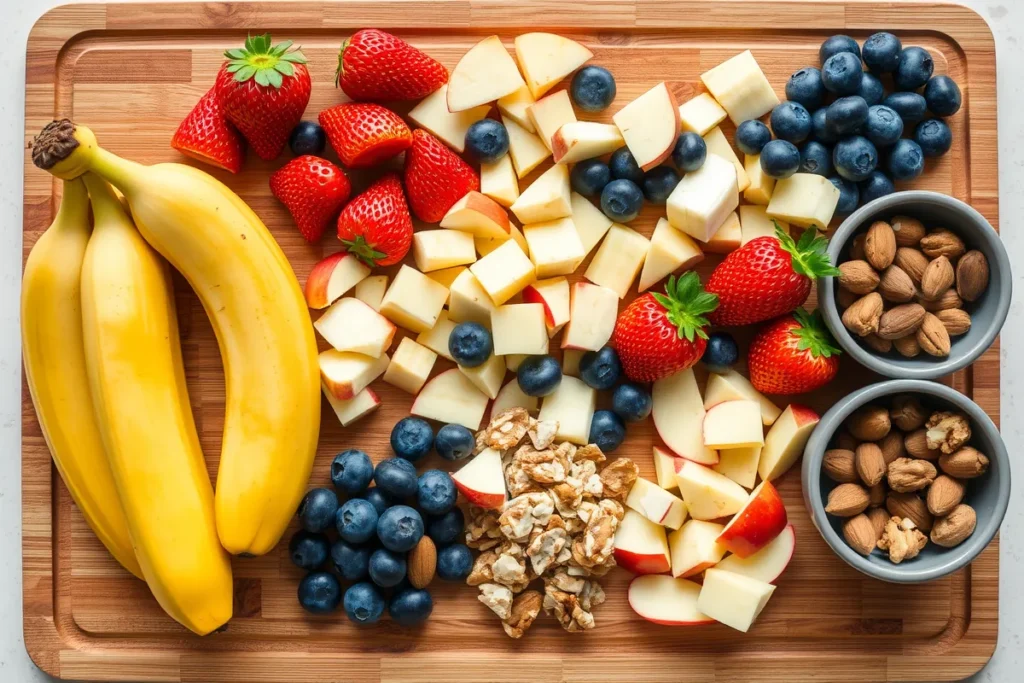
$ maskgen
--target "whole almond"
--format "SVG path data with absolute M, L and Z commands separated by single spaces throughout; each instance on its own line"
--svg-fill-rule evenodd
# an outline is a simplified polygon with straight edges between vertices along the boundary
M 413 549 L 407 555 L 407 575 L 411 584 L 418 589 L 423 589 L 433 580 L 436 570 L 437 554 L 436 547 L 430 537 L 424 535 Z
M 830 479 L 839 483 L 855 483 L 860 480 L 854 462 L 855 455 L 854 451 L 841 448 L 827 450 L 824 455 L 822 465 L 823 470 Z
M 893 229 L 897 245 L 901 247 L 915 247 L 926 233 L 924 226 L 920 220 L 905 216 L 894 216 L 890 222 Z
M 947 332 L 951 337 L 963 335 L 969 331 L 971 326 L 971 319 L 970 314 L 961 309 L 948 309 L 935 312 L 935 316 L 942 322 L 945 327 Z
M 871 522 L 876 534 L 876 540 L 881 537 L 886 524 L 890 518 L 888 511 L 880 507 L 871 508 L 865 512 Z
M 894 398 L 890 411 L 891 421 L 901 430 L 908 432 L 918 429 L 924 425 L 929 415 L 916 396 L 908 395 L 899 395 Z
M 920 354 L 921 349 L 916 339 L 916 333 L 893 341 L 893 346 L 900 355 L 909 358 L 913 358 Z
M 886 473 L 886 463 L 881 450 L 877 444 L 869 442 L 859 444 L 855 452 L 855 467 L 862 482 L 868 487 L 872 487 L 881 482 Z
M 958 479 L 973 479 L 986 473 L 990 463 L 988 458 L 973 447 L 965 446 L 950 454 L 942 454 L 938 459 L 939 468 L 947 474 Z
M 851 260 L 840 264 L 838 278 L 839 286 L 853 293 L 863 295 L 875 290 L 879 283 L 880 278 L 878 274 L 866 260 Z
M 937 449 L 929 449 L 927 445 L 927 430 L 923 428 L 919 428 L 905 435 L 904 440 L 904 448 L 911 457 L 931 461 L 937 461 L 942 452 Z
M 928 510 L 935 516 L 945 516 L 962 502 L 966 488 L 964 482 L 942 473 L 934 481 L 927 491 L 926 500 Z
M 851 517 L 862 513 L 868 506 L 870 501 L 868 491 L 861 486 L 853 483 L 844 483 L 837 486 L 829 493 L 825 512 L 841 517 Z
M 915 284 L 919 284 L 926 268 L 929 262 L 928 258 L 918 249 L 909 247 L 899 247 L 894 258 L 894 264 L 901 268 L 911 279 Z
M 857 552 L 865 556 L 870 555 L 874 549 L 880 534 L 876 533 L 875 526 L 867 515 L 862 513 L 845 520 L 842 527 L 844 539 Z
M 850 259 L 857 260 L 863 260 L 865 257 L 865 251 L 864 247 L 866 238 L 866 234 L 862 233 L 853 238 L 850 249 Z
M 965 253 L 965 246 L 962 240 L 954 233 L 946 229 L 936 229 L 923 237 L 920 241 L 920 247 L 926 256 L 933 259 L 943 255 L 950 260 L 955 260 Z
M 899 339 L 915 332 L 921 325 L 927 313 L 920 304 L 908 303 L 896 306 L 885 312 L 880 316 L 878 334 L 881 338 L 890 340 Z
M 880 481 L 880 482 L 870 487 L 868 491 L 869 495 L 869 506 L 872 508 L 878 507 L 884 505 L 888 489 L 884 481 Z
M 944 325 L 933 313 L 926 313 L 916 333 L 916 339 L 922 350 L 933 357 L 947 357 L 951 349 L 951 343 L 949 335 Z
M 843 324 L 853 333 L 862 337 L 878 331 L 878 325 L 884 306 L 881 296 L 875 291 L 860 298 L 844 311 L 842 318 Z
M 907 454 L 904 445 L 904 436 L 896 430 L 893 430 L 879 441 L 878 445 L 881 450 L 886 466 L 894 460 L 901 457 L 906 457 Z
M 836 443 L 836 448 L 845 450 L 854 451 L 858 443 L 857 439 L 852 436 L 847 430 L 844 429 L 839 431 Z
M 983 253 L 977 250 L 970 250 L 957 262 L 956 273 L 956 288 L 959 295 L 963 300 L 972 302 L 978 299 L 987 287 L 989 279 L 989 268 L 987 260 Z
M 837 302 L 841 310 L 848 308 L 860 298 L 860 296 L 842 288 L 836 288 L 836 292 Z
M 886 499 L 886 508 L 891 515 L 900 517 L 909 518 L 920 528 L 925 532 L 932 528 L 934 520 L 925 503 L 916 493 L 908 493 L 890 492 Z
M 875 334 L 871 333 L 861 338 L 865 345 L 878 353 L 888 353 L 892 348 L 892 343 L 889 339 L 884 339 Z
M 925 460 L 910 458 L 899 458 L 888 465 L 887 479 L 890 486 L 894 491 L 903 493 L 921 490 L 931 484 L 938 474 L 933 464 Z
M 923 274 L 921 282 L 921 294 L 924 299 L 934 302 L 954 284 L 955 278 L 953 266 L 947 257 L 940 255 L 929 263 Z
M 975 530 L 977 519 L 975 510 L 967 504 L 959 504 L 949 514 L 937 520 L 932 529 L 930 537 L 933 542 L 940 546 L 948 548 L 955 547 L 968 538 Z
M 887 223 L 883 221 L 875 221 L 868 229 L 864 244 L 865 258 L 876 270 L 882 271 L 892 264 L 897 246 L 893 228 Z
M 954 287 L 949 289 L 935 301 L 929 301 L 922 298 L 918 301 L 930 312 L 935 312 L 943 310 L 962 308 L 963 302 Z
M 894 264 L 888 267 L 879 277 L 877 289 L 885 300 L 895 303 L 905 303 L 913 300 L 917 292 L 914 282 L 908 274 L 898 266 Z
M 889 433 L 891 426 L 888 410 L 879 406 L 868 405 L 861 408 L 854 412 L 848 419 L 846 425 L 852 435 L 861 441 L 878 441 Z

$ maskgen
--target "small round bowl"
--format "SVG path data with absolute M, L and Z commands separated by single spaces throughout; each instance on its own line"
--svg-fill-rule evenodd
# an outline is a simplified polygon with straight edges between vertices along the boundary
M 836 554 L 851 566 L 869 576 L 892 583 L 921 583 L 941 578 L 970 564 L 994 537 L 1006 513 L 1010 495 L 1010 467 L 1008 454 L 997 428 L 985 413 L 969 398 L 942 384 L 919 380 L 890 380 L 867 386 L 842 398 L 823 416 L 806 445 L 802 463 L 802 485 L 805 504 L 818 531 Z M 917 557 L 898 564 L 892 563 L 883 551 L 876 549 L 867 558 L 853 550 L 843 538 L 841 526 L 844 518 L 826 514 L 824 507 L 828 494 L 837 485 L 822 470 L 823 455 L 834 441 L 841 426 L 854 411 L 867 404 L 886 400 L 897 394 L 911 394 L 917 396 L 927 410 L 958 410 L 968 416 L 972 429 L 970 444 L 989 457 L 990 465 L 985 475 L 968 481 L 964 502 L 974 508 L 977 514 L 977 525 L 973 534 L 955 548 L 944 548 L 929 542 Z
M 838 228 L 830 241 L 828 253 L 833 264 L 838 264 L 849 259 L 849 249 L 855 236 L 866 231 L 875 220 L 890 220 L 893 216 L 904 215 L 920 219 L 927 228 L 944 227 L 957 234 L 969 249 L 979 249 L 988 261 L 990 275 L 988 288 L 978 300 L 965 306 L 972 319 L 971 328 L 965 335 L 952 338 L 950 355 L 945 358 L 935 358 L 922 353 L 914 358 L 903 358 L 894 350 L 884 356 L 865 346 L 843 326 L 836 297 L 838 286 L 837 277 L 825 277 L 818 280 L 818 300 L 825 322 L 844 352 L 865 367 L 884 376 L 898 378 L 936 379 L 968 366 L 990 347 L 1004 324 L 1010 305 L 1012 281 L 1009 259 L 998 234 L 981 214 L 964 202 L 942 194 L 926 191 L 905 191 L 888 195 L 872 201 L 851 214 Z

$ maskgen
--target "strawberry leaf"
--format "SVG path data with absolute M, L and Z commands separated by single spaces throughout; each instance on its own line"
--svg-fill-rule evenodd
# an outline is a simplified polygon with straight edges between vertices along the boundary
M 236 71 L 234 77 L 234 81 L 243 82 L 249 80 L 256 73 L 256 69 L 253 66 L 246 64 Z
M 814 358 L 822 357 L 828 358 L 841 353 L 829 331 L 825 325 L 819 311 L 809 313 L 802 308 L 798 308 L 793 315 L 798 325 L 789 330 L 798 339 L 797 346 L 798 350 L 808 350 Z
M 294 75 L 294 68 L 290 62 L 284 61 L 280 61 L 275 65 L 274 69 L 281 74 L 286 76 L 290 76 Z
M 245 53 L 242 49 L 234 48 L 235 49 L 230 49 L 225 52 L 225 56 L 230 59 L 237 60 L 241 60 L 245 58 Z
M 353 240 L 340 240 L 344 247 L 371 268 L 376 266 L 378 261 L 387 257 L 385 253 L 375 250 L 373 246 L 367 243 L 363 235 L 359 235 Z
M 230 60 L 227 68 L 229 72 L 234 74 L 234 80 L 241 83 L 253 78 L 258 85 L 278 89 L 283 85 L 284 77 L 295 77 L 294 64 L 305 64 L 306 57 L 296 49 L 292 49 L 293 41 L 287 40 L 275 46 L 272 42 L 270 33 L 256 36 L 248 36 L 242 49 L 231 49 L 225 52 L 225 56 Z
M 667 318 L 677 329 L 678 338 L 692 342 L 696 336 L 707 340 L 707 334 L 704 328 L 709 324 L 705 314 L 712 312 L 718 307 L 718 296 L 704 291 L 697 274 L 692 271 L 687 273 L 677 280 L 674 276 L 670 277 L 666 285 L 666 294 L 651 293 L 655 300 L 665 309 Z
M 826 276 L 835 276 L 839 274 L 839 270 L 833 266 L 827 253 L 828 240 L 820 236 L 815 228 L 805 230 L 797 242 L 778 225 L 778 221 L 773 220 L 776 230 L 776 236 L 779 240 L 781 248 L 791 254 L 791 267 L 795 273 L 813 279 Z

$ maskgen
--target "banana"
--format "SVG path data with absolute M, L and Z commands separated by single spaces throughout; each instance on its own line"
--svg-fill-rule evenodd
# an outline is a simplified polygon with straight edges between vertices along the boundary
M 222 545 L 233 554 L 263 555 L 276 545 L 294 514 L 309 479 L 318 440 L 321 405 L 316 343 L 304 298 L 287 258 L 257 215 L 231 190 L 208 174 L 182 164 L 141 165 L 121 158 L 100 147 L 93 132 L 66 119 L 49 124 L 33 143 L 34 163 L 61 178 L 73 178 L 92 170 L 124 192 L 141 235 L 185 276 L 201 300 L 215 330 L 222 355 L 226 382 L 225 422 L 216 493 L 217 528 Z
M 91 395 L 82 389 L 88 386 L 80 301 L 82 267 L 91 230 L 88 213 L 88 196 L 81 180 L 65 181 L 62 202 L 53 223 L 34 245 L 25 265 L 21 303 L 21 325 L 24 365 L 29 388 L 43 434 L 57 469 L 77 506 L 98 538 L 121 565 L 137 577 L 142 578 L 142 572 L 133 549 L 127 523 L 95 419 Z
M 232 615 L 232 576 L 229 557 L 219 543 L 216 528 L 213 491 L 188 402 L 169 267 L 141 236 L 104 180 L 88 173 L 84 179 L 91 198 L 95 226 L 86 251 L 81 275 L 82 319 L 88 380 L 99 428 L 142 572 L 157 601 L 172 618 L 203 636 L 226 623 Z

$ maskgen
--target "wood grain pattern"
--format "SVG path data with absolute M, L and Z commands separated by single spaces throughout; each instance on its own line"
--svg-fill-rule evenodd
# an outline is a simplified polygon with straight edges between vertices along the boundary
M 565 634 L 549 619 L 542 619 L 522 642 L 509 640 L 473 590 L 454 585 L 434 585 L 435 615 L 422 629 L 403 629 L 385 621 L 373 629 L 356 629 L 341 614 L 317 619 L 302 613 L 294 596 L 300 575 L 281 548 L 265 557 L 235 560 L 236 616 L 224 631 L 199 640 L 163 615 L 143 584 L 126 576 L 92 536 L 54 473 L 26 388 L 23 392 L 24 637 L 31 657 L 46 672 L 73 679 L 144 681 L 588 681 L 607 680 L 680 681 L 905 680 L 962 678 L 981 668 L 994 650 L 997 630 L 998 542 L 994 542 L 971 567 L 944 580 L 916 587 L 890 586 L 861 576 L 828 551 L 802 507 L 798 467 L 777 482 L 798 535 L 798 552 L 758 625 L 745 636 L 721 626 L 673 629 L 640 621 L 625 604 L 626 572 L 616 570 L 604 582 L 610 600 L 595 612 L 599 628 L 582 637 Z M 356 0 L 342 3 L 291 2 L 67 6 L 52 10 L 37 23 L 30 36 L 27 59 L 26 142 L 53 117 L 70 116 L 89 125 L 110 150 L 144 163 L 184 160 L 167 145 L 179 121 L 212 82 L 225 47 L 236 44 L 251 30 L 266 30 L 301 41 L 315 81 L 308 115 L 341 100 L 333 82 L 337 46 L 352 30 L 369 25 L 389 28 L 450 66 L 482 35 L 497 31 L 507 43 L 523 30 L 552 29 L 584 42 L 616 76 L 620 91 L 612 112 L 662 78 L 681 89 L 694 87 L 702 70 L 750 47 L 779 93 L 791 71 L 815 61 L 821 39 L 839 31 L 862 39 L 876 29 L 898 30 L 904 43 L 927 46 L 939 71 L 951 74 L 964 88 L 964 110 L 952 119 L 954 149 L 909 186 L 939 190 L 969 201 L 998 226 L 994 44 L 985 22 L 967 8 L 935 3 L 649 0 L 612 0 L 585 3 L 491 0 Z M 221 363 L 209 322 L 187 284 L 178 276 L 176 286 L 189 390 L 211 475 L 216 471 L 225 402 Z M 300 238 L 286 212 L 269 194 L 266 178 L 275 165 L 252 158 L 238 177 L 217 171 L 264 219 L 288 255 L 302 283 L 315 261 L 338 247 L 331 238 L 311 247 Z M 389 427 L 409 409 L 410 397 L 378 381 L 385 408 L 343 432 L 326 405 L 313 486 L 326 484 L 329 459 L 341 448 L 359 446 L 378 459 L 387 456 Z M 25 152 L 25 256 L 52 218 L 60 186 L 34 166 Z M 999 420 L 999 360 L 997 343 L 974 366 L 947 380 Z M 847 389 L 876 379 L 847 361 L 837 382 L 808 401 L 822 410 Z M 625 449 L 652 476 L 650 422 L 631 431 Z M 650 206 L 633 226 L 649 234 L 659 213 Z M 698 269 L 705 277 L 717 259 L 710 259 Z

